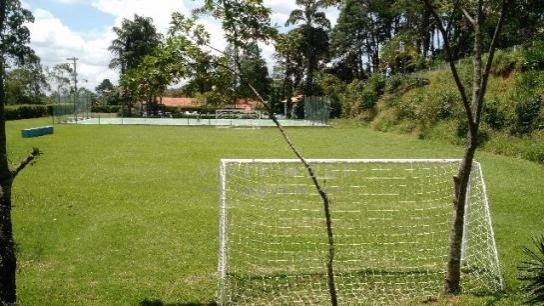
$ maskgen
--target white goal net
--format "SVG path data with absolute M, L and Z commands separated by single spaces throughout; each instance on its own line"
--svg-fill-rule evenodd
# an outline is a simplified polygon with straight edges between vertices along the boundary
M 245 109 L 220 109 L 216 110 L 216 119 L 261 119 L 261 115 L 262 116 L 260 111 Z
M 459 166 L 459 160 L 308 160 L 331 200 L 332 225 L 335 243 L 334 273 L 339 305 L 386 304 L 433 302 L 442 292 L 453 216 L 453 178 Z M 328 242 L 322 201 L 315 189 L 303 165 L 297 160 L 222 160 L 220 170 L 221 186 L 220 209 L 219 304 L 255 305 L 330 304 L 327 277 Z M 484 182 L 480 164 L 475 162 L 471 176 L 465 227 L 461 284 L 464 292 L 483 294 L 495 292 L 503 287 Z

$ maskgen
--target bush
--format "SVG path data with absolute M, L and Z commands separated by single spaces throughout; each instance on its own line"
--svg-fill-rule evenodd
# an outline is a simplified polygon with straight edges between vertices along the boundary
M 13 106 L 9 105 L 5 107 L 5 112 L 6 120 L 16 120 L 23 119 L 38 118 L 46 116 L 51 115 L 51 106 L 43 105 L 15 105 Z
M 516 121 L 516 125 L 514 129 L 514 133 L 521 135 L 529 133 L 536 129 L 537 129 L 537 121 L 540 115 L 542 107 L 544 100 L 544 96 L 539 95 L 537 96 L 522 96 L 520 101 L 516 105 L 515 109 Z
M 539 238 L 533 240 L 536 247 L 536 251 L 526 247 L 524 251 L 526 258 L 518 268 L 522 275 L 518 278 L 525 282 L 524 289 L 529 295 L 527 302 L 528 304 L 539 305 L 544 305 L 544 235 Z
M 422 78 L 406 75 L 401 74 L 397 74 L 392 76 L 387 80 L 385 88 L 385 92 L 390 94 L 397 93 L 401 94 L 406 92 L 412 89 L 417 88 L 423 87 L 429 84 L 429 79 Z
M 119 105 L 96 105 L 92 107 L 92 112 L 97 113 L 119 113 L 121 109 L 121 106 Z
M 521 157 L 524 159 L 528 160 L 542 164 L 544 164 L 544 144 L 541 142 L 525 142 L 525 145 L 522 152 L 521 153 Z
M 544 70 L 544 42 L 535 43 L 535 44 L 524 51 L 524 61 L 521 68 L 525 71 L 530 70 Z
M 507 119 L 505 114 L 500 110 L 500 103 L 499 99 L 495 97 L 491 97 L 483 104 L 482 122 L 486 123 L 489 127 L 495 130 L 501 130 L 506 127 L 507 123 Z
M 485 150 L 498 154 L 521 158 L 538 163 L 544 164 L 544 133 L 540 132 L 541 133 L 536 133 L 522 137 L 516 137 L 503 133 L 493 133 L 488 142 L 485 143 Z
M 520 67 L 521 67 L 524 62 L 524 54 L 520 51 L 510 51 L 497 50 L 492 64 L 491 73 L 497 76 L 507 77 L 515 70 Z
M 510 98 L 512 105 L 508 107 L 508 114 L 510 122 L 510 132 L 516 135 L 521 135 L 528 134 L 539 129 L 541 113 L 544 108 L 544 75 L 537 71 L 524 72 L 517 78 Z
M 356 118 L 360 114 L 362 110 L 361 103 L 362 99 L 361 94 L 365 89 L 365 85 L 363 81 L 355 80 L 347 85 L 345 91 L 338 96 L 340 96 L 339 100 L 341 101 L 342 117 L 347 118 Z
M 460 137 L 456 133 L 451 131 L 457 131 L 459 128 L 459 122 L 455 120 L 445 121 L 439 122 L 435 125 L 427 130 L 421 133 L 422 138 L 439 140 L 442 141 L 446 141 L 449 143 L 456 145 L 463 145 L 466 141 L 466 134 Z

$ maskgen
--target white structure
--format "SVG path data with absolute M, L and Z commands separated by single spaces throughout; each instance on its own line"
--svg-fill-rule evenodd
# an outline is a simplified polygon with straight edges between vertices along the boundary
M 453 177 L 459 166 L 459 160 L 354 160 L 308 160 L 331 199 L 331 212 L 335 246 L 334 272 L 339 305 L 366 304 L 407 304 L 433 300 L 443 292 L 443 280 L 445 274 L 453 212 Z M 221 189 L 220 203 L 219 304 L 264 304 L 289 305 L 296 304 L 313 305 L 329 303 L 326 267 L 328 248 L 323 203 L 299 160 L 222 160 L 220 169 Z M 462 287 L 465 292 L 494 292 L 504 288 L 491 223 L 490 213 L 480 163 L 474 163 L 470 185 L 463 252 Z

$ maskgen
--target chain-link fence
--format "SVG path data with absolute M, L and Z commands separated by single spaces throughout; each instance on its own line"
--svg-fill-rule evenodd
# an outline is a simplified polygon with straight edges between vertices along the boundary
M 79 121 L 91 118 L 92 105 L 91 94 L 84 92 L 77 93 L 71 92 L 72 93 L 58 94 L 54 97 L 53 114 L 54 123 L 76 123 Z

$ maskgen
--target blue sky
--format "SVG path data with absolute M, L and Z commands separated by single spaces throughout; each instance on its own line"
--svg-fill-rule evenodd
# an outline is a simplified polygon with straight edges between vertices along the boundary
M 199 6 L 203 0 L 50 0 L 22 0 L 24 6 L 32 11 L 36 20 L 33 24 L 28 25 L 31 32 L 31 45 L 42 60 L 42 64 L 49 67 L 66 62 L 66 57 L 79 57 L 78 73 L 81 80 L 87 80 L 80 84 L 92 90 L 106 77 L 116 83 L 119 73 L 108 68 L 111 56 L 107 49 L 111 42 L 115 37 L 111 29 L 115 26 L 119 26 L 124 18 L 132 18 L 135 14 L 153 18 L 155 25 L 160 32 L 165 33 L 168 27 L 171 14 L 176 11 L 189 15 L 192 9 Z M 290 12 L 296 8 L 295 0 L 264 0 L 264 4 L 272 9 L 272 22 L 280 25 L 284 24 Z M 226 45 L 220 24 L 205 18 L 202 22 L 211 34 L 214 47 L 222 50 Z M 274 51 L 273 46 L 263 46 L 263 56 L 271 63 Z M 328 16 L 334 24 L 338 13 L 336 9 L 328 9 Z

